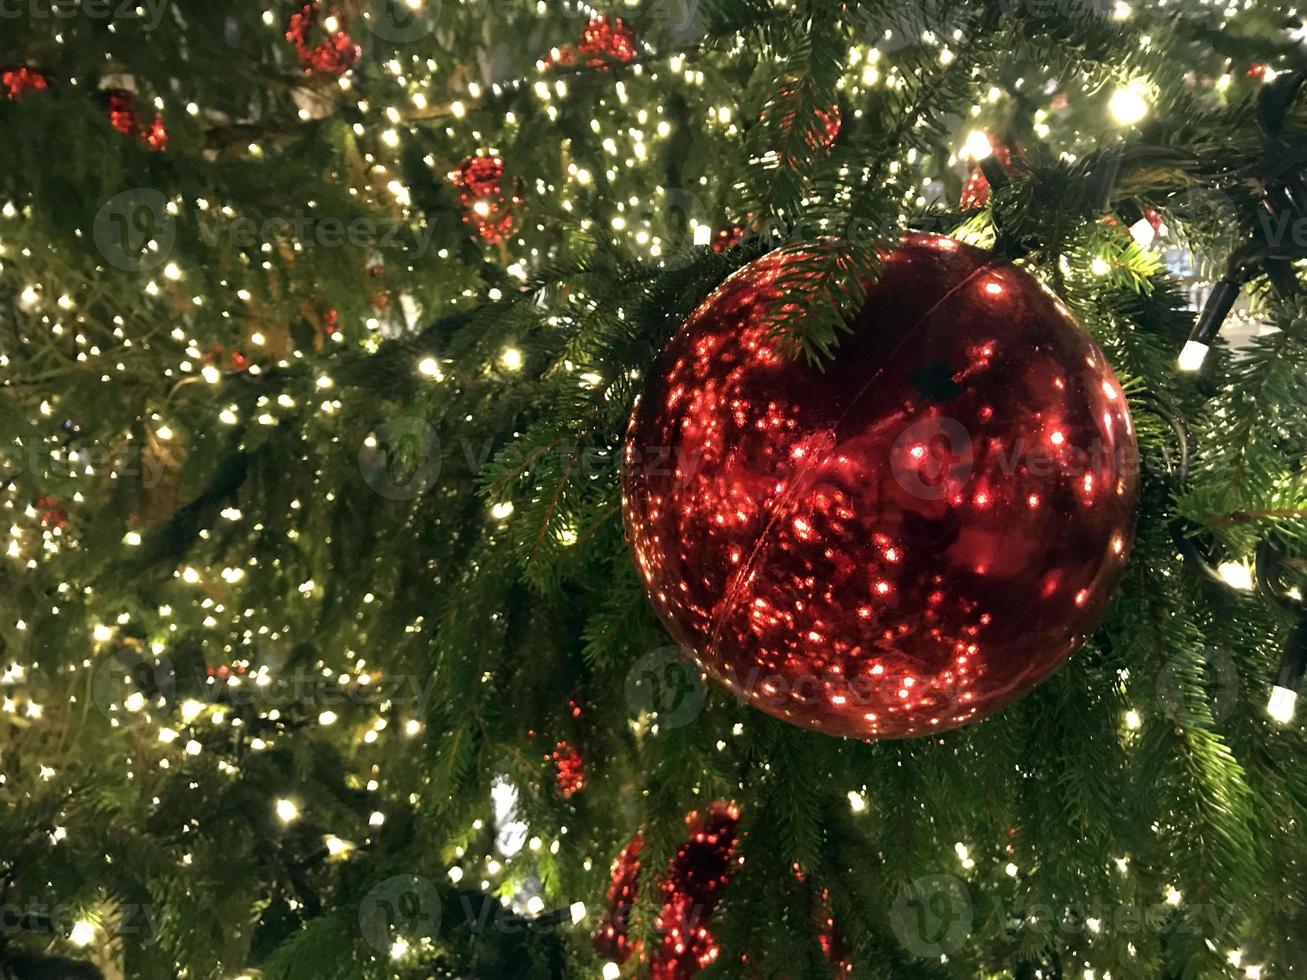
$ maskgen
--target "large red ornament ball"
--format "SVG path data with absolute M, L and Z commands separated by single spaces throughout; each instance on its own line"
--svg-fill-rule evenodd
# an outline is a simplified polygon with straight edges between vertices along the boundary
M 890 254 L 831 363 L 822 370 L 784 353 L 765 314 L 780 292 L 777 280 L 802 251 L 774 251 L 739 270 L 706 299 L 665 347 L 633 412 L 624 453 L 623 513 L 639 571 L 666 628 L 718 680 L 768 714 L 831 734 L 868 739 L 902 737 L 954 728 L 992 713 L 1028 692 L 1068 658 L 1100 621 L 1124 567 L 1137 503 L 1138 451 L 1125 396 L 1103 353 L 1062 304 L 1025 271 L 950 238 L 914 234 Z

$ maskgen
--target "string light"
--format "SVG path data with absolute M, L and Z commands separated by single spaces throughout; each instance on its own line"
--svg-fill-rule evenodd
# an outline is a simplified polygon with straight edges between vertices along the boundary
M 1114 92 L 1109 101 L 1108 106 L 1109 113 L 1118 124 L 1125 126 L 1132 126 L 1142 121 L 1148 114 L 1149 105 L 1145 95 L 1147 90 L 1143 83 L 1136 80 Z

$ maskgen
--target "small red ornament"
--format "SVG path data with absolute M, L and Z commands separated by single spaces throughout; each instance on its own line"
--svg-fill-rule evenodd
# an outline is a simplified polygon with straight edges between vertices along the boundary
M 716 959 L 720 949 L 710 929 L 712 915 L 730 879 L 740 813 L 735 805 L 719 801 L 712 804 L 704 814 L 692 812 L 685 817 L 689 836 L 658 883 L 664 899 L 654 922 L 661 939 L 653 956 L 649 976 L 654 980 L 687 980 Z M 598 953 L 622 965 L 632 954 L 645 955 L 638 945 L 629 941 L 629 916 L 637 897 L 639 857 L 643 842 L 638 834 L 614 861 L 608 897 L 611 914 L 593 938 Z
M 7 99 L 17 99 L 27 92 L 48 90 L 50 83 L 50 78 L 45 73 L 25 66 L 14 68 L 7 68 L 0 71 L 0 90 Z
M 818 125 L 806 134 L 805 141 L 812 150 L 829 150 L 834 144 L 842 127 L 842 118 L 838 104 L 832 104 L 827 110 L 813 109 L 813 116 Z M 790 110 L 781 119 L 781 130 L 783 134 L 788 134 L 795 124 L 796 114 L 795 110 Z M 787 84 L 780 89 L 780 99 L 789 99 L 793 94 L 793 86 Z M 765 121 L 769 113 L 769 107 L 764 107 L 759 117 L 760 121 Z
M 838 104 L 834 104 L 827 110 L 815 109 L 814 113 L 822 128 L 810 141 L 812 146 L 829 149 L 833 145 L 841 129 L 842 124 L 840 110 Z
M 667 629 L 718 680 L 768 714 L 831 734 L 870 739 L 943 731 L 987 716 L 1035 687 L 1079 646 L 1101 619 L 1121 574 L 1132 535 L 1138 488 L 1138 451 L 1125 396 L 1104 355 L 1062 304 L 1025 271 L 950 238 L 914 234 L 890 254 L 832 361 L 822 371 L 786 354 L 768 316 L 781 293 L 777 282 L 802 249 L 775 251 L 738 270 L 697 309 L 664 349 L 635 407 L 624 449 L 623 510 L 638 570 Z
M 68 513 L 57 498 L 51 495 L 43 495 L 37 499 L 36 505 L 40 513 L 40 520 L 44 525 L 61 529 L 67 528 L 69 520 Z
M 559 792 L 565 798 L 570 798 L 585 788 L 586 778 L 583 760 L 578 751 L 566 740 L 559 740 L 549 757 L 554 762 Z
M 851 952 L 840 931 L 832 910 L 828 889 L 823 888 L 820 896 L 819 909 L 819 942 L 828 960 L 833 966 L 836 974 L 852 974 L 854 967 Z
M 837 973 L 852 973 L 854 968 L 850 952 L 835 921 L 828 888 L 823 888 L 817 898 L 816 906 L 819 944 Z M 805 877 L 799 865 L 794 864 L 794 873 L 797 880 L 804 881 Z
M 991 189 L 988 179 L 979 165 L 973 165 L 971 173 L 962 190 L 959 202 L 959 208 L 964 211 L 982 208 L 988 203 Z M 1010 167 L 1012 162 L 1012 150 L 1007 144 L 990 136 L 994 156 L 1004 168 Z
M 745 229 L 743 225 L 737 223 L 733 223 L 721 229 L 715 234 L 711 244 L 713 251 L 719 253 L 730 250 L 743 241 L 745 234 Z
M 320 14 L 316 4 L 308 3 L 290 15 L 284 37 L 293 45 L 300 63 L 308 73 L 316 72 L 343 75 L 353 68 L 361 54 L 361 47 L 353 41 L 348 33 L 343 30 L 326 31 L 324 36 L 315 45 L 309 41 L 318 23 Z
M 138 115 L 135 94 L 125 89 L 109 89 L 104 91 L 106 110 L 111 126 L 121 134 L 135 138 L 152 151 L 161 151 L 167 148 L 168 137 L 161 114 L 157 114 L 149 124 L 142 123 Z
M 541 60 L 545 69 L 557 66 L 566 67 L 573 65 L 576 57 L 575 49 L 570 45 L 564 45 L 553 49 Z
M 516 225 L 515 209 L 524 203 L 520 188 L 520 180 L 513 180 L 508 191 L 504 186 L 504 161 L 496 155 L 484 155 L 466 158 L 450 176 L 451 182 L 460 189 L 460 199 L 464 206 L 464 220 L 473 226 L 482 240 L 496 244 L 511 235 Z
M 499 194 L 504 173 L 504 161 L 497 156 L 478 156 L 465 159 L 458 169 L 457 184 L 475 197 L 487 197 Z
M 634 35 L 619 17 L 610 25 L 605 17 L 601 15 L 592 19 L 582 32 L 577 51 L 588 58 L 588 63 L 592 66 L 602 66 L 606 61 L 629 62 L 638 56 L 638 49 Z
M 612 865 L 607 900 L 610 914 L 593 936 L 594 945 L 600 956 L 623 965 L 635 949 L 629 939 L 630 914 L 636 902 L 639 868 L 639 854 L 643 845 L 643 839 L 638 833 L 616 857 Z

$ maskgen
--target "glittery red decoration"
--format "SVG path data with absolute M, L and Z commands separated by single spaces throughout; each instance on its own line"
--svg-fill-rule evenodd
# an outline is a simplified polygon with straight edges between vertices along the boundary
M 125 90 L 117 89 L 107 91 L 107 111 L 109 120 L 114 129 L 124 135 L 135 135 L 138 129 L 138 122 L 135 107 L 135 99 L 133 94 Z
M 167 148 L 168 138 L 161 114 L 157 114 L 148 125 L 140 120 L 137 110 L 135 93 L 122 89 L 108 89 L 103 93 L 106 103 L 106 112 L 111 125 L 115 130 L 124 135 L 135 138 L 152 151 L 161 151 Z
M 731 875 L 739 813 L 734 804 L 714 802 L 704 814 L 692 812 L 685 817 L 689 834 L 658 883 L 664 901 L 654 921 L 660 938 L 648 973 L 652 980 L 687 980 L 718 957 L 719 949 L 710 929 L 711 916 Z M 614 862 L 608 896 L 610 915 L 593 938 L 599 954 L 622 964 L 633 954 L 645 955 L 628 937 L 630 911 L 636 900 L 642 838 L 637 834 Z
M 586 786 L 586 778 L 583 760 L 578 751 L 565 740 L 559 740 L 549 757 L 553 762 L 555 767 L 559 792 L 565 798 L 570 798 Z
M 854 969 L 851 953 L 836 923 L 831 906 L 829 890 L 823 888 L 820 896 L 819 907 L 819 942 L 828 960 L 832 965 L 836 974 L 851 974 Z
M 40 520 L 45 525 L 62 529 L 67 527 L 69 520 L 68 513 L 57 498 L 51 495 L 43 495 L 37 499 L 36 506 L 40 513 Z
M 834 104 L 827 110 L 815 109 L 814 114 L 823 128 L 810 139 L 810 144 L 815 147 L 828 148 L 833 145 L 841 129 L 842 121 L 839 106 Z
M 485 197 L 496 195 L 500 193 L 504 170 L 504 161 L 496 156 L 477 156 L 465 159 L 459 168 L 456 181 L 459 186 L 474 196 Z
M 813 117 L 818 125 L 807 132 L 804 140 L 812 150 L 829 150 L 834 144 L 842 127 L 842 118 L 838 104 L 833 104 L 827 110 L 813 109 Z M 781 119 L 781 132 L 788 135 L 796 123 L 796 110 L 790 108 Z M 792 85 L 786 84 L 780 90 L 781 101 L 789 100 L 795 91 Z M 765 122 L 769 115 L 770 106 L 766 106 L 760 114 L 759 119 Z M 796 161 L 790 161 L 790 166 L 794 166 Z
M 513 210 L 525 202 L 520 193 L 520 181 L 514 180 L 507 190 L 504 185 L 504 161 L 496 155 L 467 157 L 450 176 L 452 183 L 460 189 L 460 199 L 464 207 L 464 220 L 473 226 L 482 240 L 496 244 L 511 235 L 516 226 L 516 216 Z
M 208 677 L 223 680 L 230 678 L 233 674 L 238 675 L 244 675 L 248 670 L 247 666 L 240 664 L 233 664 L 229 662 L 220 664 L 216 666 L 206 666 L 205 670 Z
M 342 75 L 353 68 L 361 54 L 361 47 L 353 41 L 348 33 L 342 30 L 326 33 L 324 37 L 315 44 L 310 44 L 310 37 L 317 25 L 320 15 L 316 4 L 308 3 L 292 14 L 288 21 L 285 37 L 293 46 L 300 62 L 307 72 L 316 72 Z
M 601 65 L 606 61 L 628 62 L 638 56 L 638 50 L 634 35 L 621 19 L 617 19 L 610 25 L 605 17 L 601 15 L 592 19 L 582 32 L 578 48 L 579 53 L 588 57 L 588 63 L 593 66 Z
M 850 951 L 841 934 L 835 921 L 828 889 L 823 888 L 817 898 L 818 941 L 827 959 L 833 966 L 836 974 L 851 973 L 854 968 Z M 798 864 L 794 864 L 794 873 L 797 880 L 803 882 L 806 878 Z
M 625 963 L 634 950 L 628 936 L 630 915 L 636 901 L 639 869 L 639 854 L 643 845 L 643 838 L 637 834 L 614 860 L 611 870 L 610 885 L 607 894 L 609 914 L 593 937 L 595 948 L 602 957 L 620 964 Z
M 558 66 L 566 67 L 574 64 L 576 53 L 574 48 L 570 45 L 563 46 L 553 49 L 542 59 L 543 65 L 547 68 Z
M 1100 620 L 1118 583 L 1132 536 L 1138 489 L 1138 451 L 1125 396 L 1105 356 L 1062 304 L 1026 272 L 953 239 L 915 234 L 884 258 L 884 269 L 824 371 L 786 355 L 767 315 L 781 294 L 777 281 L 802 251 L 774 251 L 739 270 L 705 300 L 663 350 L 632 415 L 624 452 L 623 513 L 639 571 L 664 625 L 713 677 L 766 713 L 831 734 L 870 739 L 943 731 L 986 716 L 1031 690 L 1078 648 Z
M 0 89 L 7 99 L 17 99 L 27 92 L 48 90 L 50 82 L 49 76 L 42 72 L 25 66 L 14 68 L 7 68 L 0 71 Z
M 991 189 L 988 179 L 979 165 L 973 165 L 971 173 L 963 188 L 959 202 L 959 208 L 964 211 L 982 208 L 988 203 Z M 1012 165 L 1012 150 L 1007 144 L 991 135 L 990 139 L 994 155 L 1005 169 Z
M 984 173 L 979 166 L 974 166 L 967 180 L 964 184 L 959 201 L 959 208 L 964 211 L 982 208 L 987 204 L 990 194 L 990 184 Z
M 720 253 L 735 247 L 745 238 L 745 229 L 743 225 L 733 223 L 718 230 L 713 239 L 711 245 L 713 251 Z

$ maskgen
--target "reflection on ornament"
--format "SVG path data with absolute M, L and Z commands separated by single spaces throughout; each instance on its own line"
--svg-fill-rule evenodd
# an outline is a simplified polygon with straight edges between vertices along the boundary
M 1080 646 L 1101 619 L 1124 567 L 1137 501 L 1137 446 L 1125 397 L 1105 357 L 1063 305 L 1026 272 L 952 239 L 918 234 L 893 251 L 825 371 L 786 357 L 766 314 L 781 294 L 781 280 L 802 250 L 772 252 L 737 271 L 702 304 L 665 348 L 633 412 L 624 451 L 624 515 L 639 572 L 666 627 L 718 681 L 768 714 L 832 734 L 871 739 L 943 731 L 988 715 L 1031 690 Z

